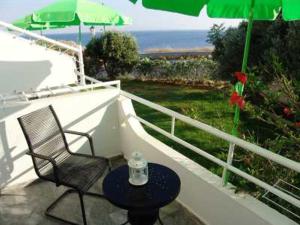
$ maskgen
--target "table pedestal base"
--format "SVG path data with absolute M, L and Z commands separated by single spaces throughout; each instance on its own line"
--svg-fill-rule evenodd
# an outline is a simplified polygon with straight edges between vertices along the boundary
M 137 210 L 132 211 L 128 211 L 128 222 L 132 225 L 151 225 L 155 224 L 156 221 L 159 220 L 160 224 L 163 225 L 159 217 L 159 209 L 153 209 L 155 210 L 135 211 Z

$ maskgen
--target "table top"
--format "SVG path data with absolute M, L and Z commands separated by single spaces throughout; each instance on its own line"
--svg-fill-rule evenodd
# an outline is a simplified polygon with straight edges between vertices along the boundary
M 129 178 L 129 169 L 127 165 L 122 166 L 114 170 L 108 174 L 105 178 L 103 182 L 103 192 L 105 197 L 113 204 L 121 208 L 129 210 L 140 209 L 142 210 L 147 209 L 158 209 L 166 205 L 175 200 L 179 193 L 181 184 L 179 176 L 175 172 L 169 168 L 159 164 L 149 163 L 148 165 L 149 177 L 148 181 L 145 185 L 141 186 L 135 186 L 130 184 L 128 180 Z

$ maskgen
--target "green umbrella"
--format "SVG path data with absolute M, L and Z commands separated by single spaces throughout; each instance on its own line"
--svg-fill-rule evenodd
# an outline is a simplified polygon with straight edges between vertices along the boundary
M 13 26 L 14 25 L 23 29 L 34 31 L 32 30 L 43 30 L 52 29 L 63 28 L 66 26 L 58 25 L 51 25 L 48 23 L 33 23 L 31 18 L 33 17 L 30 15 L 28 16 L 27 16 L 14 22 L 13 21 Z
M 275 20 L 280 12 L 282 11 L 283 19 L 287 21 L 296 20 L 300 20 L 300 0 L 142 0 L 143 6 L 147 8 L 167 11 L 179 13 L 192 16 L 199 16 L 202 9 L 206 6 L 208 16 L 214 18 L 248 19 L 248 23 L 244 53 L 241 72 L 246 72 L 248 63 L 252 26 L 253 28 L 253 21 L 258 20 Z M 240 109 L 237 105 L 235 108 L 234 124 L 232 134 L 236 136 L 238 135 L 238 128 L 240 113 Z M 240 96 L 243 94 L 244 86 L 240 81 L 235 85 L 235 89 Z M 225 169 L 225 184 L 227 183 L 228 175 Z M 234 145 L 230 145 L 231 154 L 234 150 Z M 130 0 L 132 2 L 136 4 L 137 0 Z
M 49 23 L 56 26 L 79 26 L 79 42 L 81 42 L 81 24 L 85 25 L 94 26 L 99 25 L 103 26 L 110 25 L 114 25 L 118 26 L 130 24 L 132 19 L 122 16 L 116 11 L 109 7 L 102 4 L 93 2 L 86 0 L 59 0 L 37 11 L 32 14 L 32 21 L 35 23 Z
M 118 12 L 103 4 L 93 2 L 86 0 L 59 0 L 41 9 L 36 11 L 30 16 L 28 16 L 21 20 L 15 22 L 15 25 L 27 29 L 32 30 L 48 28 L 50 29 L 55 28 L 60 28 L 68 26 L 79 26 L 79 33 L 78 37 L 79 47 L 81 50 L 81 24 L 85 25 L 94 26 L 99 25 L 103 26 L 112 25 L 120 26 L 124 25 L 131 24 L 131 19 L 127 17 L 121 16 Z M 80 72 L 84 75 L 84 65 L 80 62 Z M 83 58 L 82 51 L 80 51 L 79 56 L 79 61 L 83 62 Z M 82 77 L 81 81 L 84 85 L 84 78 Z
M 194 16 L 198 16 L 205 5 L 207 8 L 207 13 L 209 17 L 216 18 L 233 18 L 248 19 L 251 11 L 254 10 L 254 20 L 274 20 L 282 8 L 283 18 L 288 21 L 291 20 L 298 20 L 300 17 L 300 4 L 298 0 L 142 0 L 143 6 L 147 8 L 154 9 L 169 11 Z M 138 0 L 129 0 L 134 3 Z

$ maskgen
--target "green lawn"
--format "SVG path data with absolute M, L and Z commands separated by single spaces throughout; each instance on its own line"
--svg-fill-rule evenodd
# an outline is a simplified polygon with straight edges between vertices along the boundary
M 230 133 L 232 127 L 233 109 L 228 103 L 230 90 L 202 90 L 195 88 L 184 86 L 168 85 L 151 82 L 131 81 L 122 81 L 122 89 L 145 99 L 149 100 L 175 111 Z M 220 139 L 210 135 L 180 121 L 176 121 L 175 135 L 180 138 L 216 156 L 221 159 L 226 160 L 227 154 L 228 144 Z M 167 131 L 171 131 L 171 118 L 163 114 L 138 103 L 134 103 L 135 108 L 137 115 Z M 214 163 L 210 163 L 208 160 L 170 140 L 162 135 L 152 130 L 145 127 L 149 133 L 170 146 L 202 165 L 220 174 L 222 169 L 217 167 Z

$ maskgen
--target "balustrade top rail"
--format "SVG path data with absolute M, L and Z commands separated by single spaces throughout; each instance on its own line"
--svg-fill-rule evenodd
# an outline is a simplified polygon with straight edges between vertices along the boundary
M 184 122 L 222 139 L 230 143 L 233 143 L 243 148 L 261 156 L 272 161 L 291 169 L 299 173 L 300 173 L 300 163 L 297 162 L 284 157 L 274 153 L 266 149 L 253 144 L 231 135 L 213 127 L 199 121 L 195 120 L 176 112 L 154 103 L 134 95 L 127 92 L 121 91 L 121 95 L 122 95 L 142 104 L 161 112 Z
M 28 101 L 32 99 L 47 97 L 55 96 L 58 95 L 62 95 L 70 93 L 74 93 L 82 91 L 87 90 L 95 89 L 103 87 L 110 88 L 115 85 L 118 90 L 120 90 L 120 82 L 121 81 L 117 80 L 116 81 L 102 82 L 95 83 L 87 85 L 81 86 L 73 86 L 75 87 L 69 86 L 65 86 L 60 88 L 43 90 L 29 93 L 24 93 L 5 96 L 0 95 L 0 101 L 3 105 L 9 101 L 15 102 L 18 101 Z
M 11 24 L 1 21 L 0 22 L 0 27 L 3 27 L 8 29 L 9 30 L 17 32 L 30 37 L 34 38 L 38 40 L 44 41 L 52 45 L 54 45 L 64 49 L 70 50 L 78 54 L 80 52 L 80 48 L 77 48 L 63 43 L 58 41 L 53 40 L 44 36 L 22 29 Z
M 277 163 L 285 167 L 300 173 L 300 163 L 289 159 L 274 153 L 268 150 L 258 146 L 226 133 L 213 127 L 199 121 L 195 120 L 171 110 L 159 105 L 124 91 L 121 91 L 121 95 L 163 113 L 172 117 L 171 133 L 170 133 L 162 129 L 151 123 L 136 115 L 128 115 L 136 119 L 143 124 L 160 133 L 174 141 L 208 159 L 213 162 L 234 173 L 276 195 L 290 203 L 300 208 L 300 200 L 280 190 L 237 168 L 230 164 L 232 163 L 225 162 L 185 141 L 179 138 L 174 135 L 175 123 L 176 119 L 186 123 L 201 130 L 217 137 L 226 141 L 230 144 L 234 144 L 263 157 L 267 159 Z

